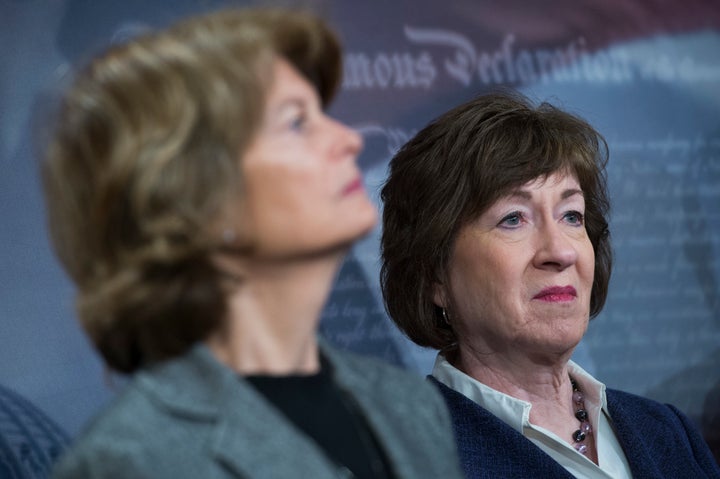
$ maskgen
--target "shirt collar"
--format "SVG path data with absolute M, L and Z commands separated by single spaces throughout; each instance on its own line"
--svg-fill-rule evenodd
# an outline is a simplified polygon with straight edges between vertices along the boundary
M 594 378 L 580 366 L 572 361 L 568 361 L 568 373 L 574 378 L 578 384 L 585 397 L 586 408 L 598 407 L 607 413 L 606 385 Z

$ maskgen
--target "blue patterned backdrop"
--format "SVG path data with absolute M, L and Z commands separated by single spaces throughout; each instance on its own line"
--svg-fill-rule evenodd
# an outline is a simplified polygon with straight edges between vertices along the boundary
M 369 190 L 376 196 L 392 152 L 433 117 L 479 93 L 501 85 L 514 86 L 536 100 L 548 100 L 589 120 L 607 137 L 611 152 L 609 175 L 613 207 L 611 225 L 617 264 L 604 312 L 593 321 L 574 358 L 608 385 L 676 404 L 696 421 L 719 455 L 720 389 L 720 8 L 715 0 L 674 2 L 652 0 L 522 1 L 377 1 L 304 1 L 330 20 L 340 33 L 347 52 L 343 88 L 331 112 L 363 133 L 367 147 L 360 160 Z M 34 144 L 34 133 L 75 64 L 100 47 L 189 14 L 227 5 L 258 3 L 202 0 L 149 1 L 141 0 L 0 0 L 0 172 L 0 382 L 33 402 L 72 437 L 123 383 L 107 374 L 78 327 L 73 314 L 72 288 L 51 254 L 46 235 Z M 378 281 L 378 230 L 354 247 L 343 268 L 323 318 L 321 333 L 342 347 L 379 357 L 422 374 L 428 373 L 435 353 L 414 347 L 391 326 L 380 300 Z

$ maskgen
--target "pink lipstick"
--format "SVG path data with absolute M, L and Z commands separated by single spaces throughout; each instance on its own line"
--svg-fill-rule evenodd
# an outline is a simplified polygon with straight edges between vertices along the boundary
M 345 186 L 342 191 L 342 196 L 347 196 L 352 194 L 358 191 L 363 189 L 363 184 L 361 178 L 359 177 L 354 180 Z
M 543 289 L 532 298 L 542 301 L 551 302 L 565 302 L 574 300 L 577 295 L 575 288 L 571 286 L 554 286 Z

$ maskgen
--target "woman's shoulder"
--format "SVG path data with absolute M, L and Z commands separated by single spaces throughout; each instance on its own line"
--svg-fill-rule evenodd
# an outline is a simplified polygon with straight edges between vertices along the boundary
M 608 388 L 606 394 L 609 410 L 621 410 L 628 413 L 643 414 L 667 414 L 676 415 L 677 408 L 669 404 L 665 404 L 655 400 L 629 392 Z
M 643 431 L 645 435 L 677 439 L 685 438 L 692 443 L 703 443 L 698 425 L 676 406 L 659 402 L 651 399 L 623 391 L 608 389 L 606 393 L 607 397 L 608 411 L 611 419 L 616 428 L 621 431 L 638 429 Z
M 673 404 L 666 404 L 634 394 L 608 388 L 607 393 L 608 411 L 617 435 L 626 444 L 640 445 L 648 451 L 674 451 L 671 455 L 665 454 L 654 456 L 656 468 L 678 471 L 678 475 L 672 477 L 705 477 L 701 471 L 705 471 L 708 477 L 720 477 L 720 470 L 700 432 L 698 425 Z
M 686 415 L 679 409 L 671 404 L 666 404 L 646 397 L 615 389 L 607 389 L 606 394 L 609 413 L 614 422 L 629 420 L 642 423 L 647 422 L 649 426 L 660 426 L 681 429 L 695 428 Z
M 399 367 L 388 363 L 379 358 L 360 355 L 351 352 L 334 350 L 328 354 L 328 349 L 324 347 L 323 351 L 327 356 L 333 368 L 334 379 L 340 386 L 350 391 L 357 397 L 363 398 L 369 403 L 376 403 L 384 412 L 390 412 L 398 409 L 404 414 L 410 411 L 419 416 L 436 418 L 444 422 L 449 422 L 449 414 L 442 396 L 420 373 Z
M 127 435 L 134 435 L 139 424 L 145 424 L 148 419 L 149 413 L 152 408 L 151 403 L 138 384 L 136 379 L 130 379 L 103 408 L 85 425 L 74 443 L 82 443 L 109 435 L 121 438 Z
M 136 386 L 131 382 L 108 404 L 96 414 L 77 436 L 73 439 L 71 447 L 61 457 L 55 468 L 53 477 L 58 478 L 85 477 L 96 477 L 100 470 L 131 470 L 131 467 L 141 448 L 142 440 L 153 416 L 145 412 L 151 407 Z
M 195 417 L 184 418 L 162 404 L 143 385 L 139 378 L 135 378 L 103 409 L 93 418 L 73 441 L 71 447 L 60 459 L 54 471 L 54 478 L 59 479 L 83 477 L 142 478 L 152 471 L 175 471 L 178 477 L 193 477 L 187 467 L 180 467 L 190 455 L 196 458 L 209 437 L 209 428 Z M 157 478 L 172 476 L 164 474 L 151 476 Z

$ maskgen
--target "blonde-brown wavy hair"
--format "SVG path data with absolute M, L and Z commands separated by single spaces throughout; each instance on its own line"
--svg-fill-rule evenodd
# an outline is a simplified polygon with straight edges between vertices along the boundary
M 316 88 L 325 106 L 332 99 L 341 75 L 341 50 L 336 37 L 322 20 L 309 13 L 276 9 L 224 10 L 188 19 L 161 31 L 147 34 L 103 52 L 80 71 L 63 97 L 43 162 L 43 178 L 51 238 L 58 257 L 77 287 L 77 310 L 82 325 L 110 368 L 128 373 L 155 361 L 177 356 L 219 327 L 227 307 L 221 275 L 210 258 L 219 243 L 217 227 L 229 202 L 242 198 L 241 157 L 260 124 L 274 57 L 289 60 Z

